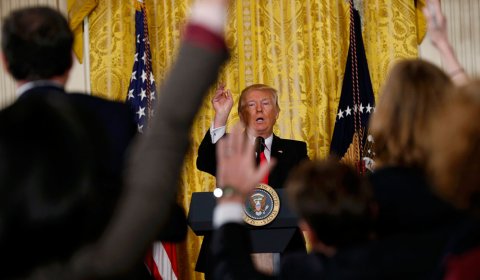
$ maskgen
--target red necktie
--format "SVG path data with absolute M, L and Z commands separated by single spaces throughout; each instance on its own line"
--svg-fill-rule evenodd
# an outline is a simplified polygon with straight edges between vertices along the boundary
M 260 154 L 260 163 L 261 165 L 264 161 L 267 165 L 268 163 L 268 162 L 265 155 L 263 151 Z M 268 180 L 269 174 L 267 173 L 263 179 L 262 178 L 261 183 L 268 184 Z

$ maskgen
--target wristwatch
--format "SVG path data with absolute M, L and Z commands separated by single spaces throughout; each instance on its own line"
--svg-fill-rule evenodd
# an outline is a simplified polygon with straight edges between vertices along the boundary
M 239 194 L 239 192 L 234 188 L 229 186 L 225 186 L 223 187 L 216 187 L 213 192 L 213 194 L 216 198 L 220 198 L 225 197 L 225 198 L 233 196 Z

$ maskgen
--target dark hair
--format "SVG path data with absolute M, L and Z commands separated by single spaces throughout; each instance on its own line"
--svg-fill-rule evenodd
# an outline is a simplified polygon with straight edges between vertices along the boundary
M 60 12 L 48 7 L 32 7 L 13 11 L 3 22 L 2 33 L 2 49 L 5 55 L 9 71 L 16 80 L 31 80 L 48 79 L 65 73 L 72 66 L 72 56 L 73 34 L 70 29 L 66 20 Z
M 312 228 L 318 239 L 327 245 L 338 247 L 348 246 L 368 239 L 372 228 L 372 192 L 369 185 L 352 168 L 333 159 L 322 161 L 307 161 L 301 164 L 295 171 L 291 173 L 286 184 L 290 204 L 299 217 L 305 220 Z
M 99 200 L 102 184 L 98 160 L 103 156 L 97 141 L 87 129 L 82 119 L 75 109 L 62 99 L 63 96 L 49 96 L 46 92 L 23 97 L 11 106 L 0 112 L 0 184 L 0 258 L 2 262 L 1 279 L 26 275 L 37 267 L 54 262 L 65 261 L 79 248 L 98 237 L 110 213 L 105 213 L 111 206 L 103 200 Z

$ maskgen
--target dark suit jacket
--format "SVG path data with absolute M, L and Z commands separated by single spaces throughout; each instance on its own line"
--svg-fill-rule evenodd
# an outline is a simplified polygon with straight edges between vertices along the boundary
M 46 85 L 34 87 L 23 93 L 15 104 L 20 103 L 33 97 L 40 98 L 60 99 L 73 108 L 78 113 L 84 117 L 82 125 L 89 133 L 88 137 L 93 138 L 101 150 L 95 160 L 102 179 L 96 187 L 101 199 L 97 205 L 92 205 L 96 210 L 90 210 L 94 214 L 87 225 L 83 228 L 88 228 L 96 232 L 97 236 L 103 231 L 112 215 L 123 189 L 124 165 L 129 146 L 136 135 L 137 130 L 134 121 L 134 113 L 127 104 L 103 99 L 80 93 L 67 93 L 60 87 Z M 155 240 L 178 242 L 185 238 L 187 231 L 186 217 L 183 208 L 172 201 L 172 206 L 164 206 L 171 214 L 167 222 L 169 226 L 157 233 Z M 138 264 L 135 273 L 135 278 L 139 279 L 139 273 L 147 274 L 144 264 Z
M 268 180 L 270 185 L 274 188 L 282 188 L 290 171 L 302 161 L 304 160 L 308 160 L 307 147 L 305 142 L 280 138 L 274 134 L 271 149 L 271 157 L 276 159 L 277 163 L 273 170 L 270 172 Z M 216 176 L 216 151 L 215 149 L 216 145 L 212 143 L 210 133 L 208 130 L 200 145 L 198 151 L 197 164 L 197 168 L 214 176 Z
M 97 188 L 102 191 L 102 195 L 105 203 L 101 212 L 107 213 L 105 218 L 110 216 L 122 189 L 123 166 L 126 155 L 127 149 L 129 145 L 136 133 L 136 127 L 134 123 L 134 114 L 126 104 L 110 101 L 85 94 L 75 93 L 68 93 L 62 88 L 52 85 L 40 85 L 32 88 L 20 95 L 18 99 L 13 105 L 32 98 L 38 98 L 62 101 L 76 112 L 65 112 L 83 116 L 82 125 L 89 134 L 89 137 L 95 138 L 97 145 L 102 150 L 100 154 L 95 160 L 102 175 L 102 182 L 99 183 Z M 105 226 L 106 220 L 103 224 L 98 226 Z
M 404 167 L 392 167 L 381 168 L 370 174 L 369 179 L 373 187 L 374 195 L 379 207 L 378 226 L 378 232 L 383 236 L 405 232 L 409 233 L 422 232 L 428 230 L 433 230 L 456 221 L 460 217 L 460 213 L 451 205 L 434 194 L 430 185 L 426 177 L 421 170 L 416 168 Z
M 25 92 L 11 105 L 0 112 L 2 130 L 2 151 L 10 151 L 1 159 L 8 166 L 11 185 L 16 187 L 18 192 L 23 195 L 17 195 L 18 204 L 10 210 L 21 212 L 20 205 L 50 205 L 51 209 L 56 209 L 55 199 L 61 200 L 64 205 L 56 210 L 44 211 L 45 218 L 36 227 L 28 215 L 17 217 L 19 226 L 5 224 L 1 234 L 12 247 L 2 247 L 2 253 L 9 255 L 12 265 L 4 264 L 15 273 L 25 273 L 41 264 L 69 257 L 80 247 L 93 242 L 104 230 L 111 216 L 122 188 L 122 175 L 123 161 L 128 145 L 135 134 L 136 130 L 130 109 L 124 104 L 109 101 L 87 95 L 75 94 L 68 94 L 60 87 L 42 82 L 37 82 L 34 86 Z M 40 253 L 23 257 L 24 261 L 20 264 L 15 256 L 16 252 L 23 252 L 30 249 Z M 82 180 L 88 182 L 83 191 L 87 199 L 75 192 L 77 185 Z M 58 197 L 47 202 L 42 201 L 46 198 L 35 195 L 42 192 L 48 197 L 50 193 L 57 193 Z M 33 178 L 30 186 L 23 182 L 26 178 Z M 2 192 L 7 197 L 9 192 L 2 188 Z M 9 275 L 6 268 L 2 275 Z M 28 195 L 34 195 L 33 201 Z M 8 183 L 1 187 L 7 187 Z
M 21 100 L 35 94 L 43 94 L 45 97 L 59 95 L 66 97 L 67 101 L 78 109 L 82 110 L 86 114 L 90 115 L 95 122 L 99 129 L 103 134 L 98 136 L 98 138 L 104 137 L 107 142 L 106 145 L 108 149 L 106 153 L 107 157 L 103 163 L 106 169 L 121 180 L 123 165 L 127 149 L 129 145 L 136 133 L 136 126 L 134 123 L 134 113 L 126 104 L 111 101 L 85 94 L 77 93 L 67 93 L 61 88 L 53 86 L 38 86 L 24 92 L 19 98 Z

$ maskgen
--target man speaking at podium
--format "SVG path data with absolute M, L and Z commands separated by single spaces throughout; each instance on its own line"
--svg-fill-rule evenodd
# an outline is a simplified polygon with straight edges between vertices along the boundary
M 271 157 L 276 160 L 276 164 L 269 174 L 261 181 L 275 188 L 283 188 L 284 183 L 290 171 L 301 162 L 308 159 L 306 142 L 284 139 L 273 134 L 273 129 L 280 112 L 277 90 L 267 85 L 261 84 L 254 84 L 245 88 L 241 93 L 238 104 L 238 113 L 241 121 L 245 127 L 245 132 L 251 143 L 256 145 L 256 153 L 257 163 L 263 160 L 270 162 Z M 199 147 L 197 162 L 197 168 L 216 177 L 216 154 L 215 145 L 226 133 L 226 125 L 228 117 L 233 106 L 233 99 L 230 91 L 225 89 L 223 84 L 217 90 L 212 100 L 212 104 L 215 112 L 214 120 L 210 129 L 206 134 Z M 196 271 L 204 272 L 207 280 L 211 267 L 209 255 L 209 244 L 210 236 L 206 234 L 197 262 Z M 297 230 L 285 251 L 305 250 L 305 243 L 301 231 Z

